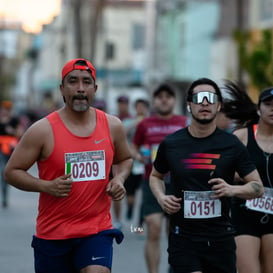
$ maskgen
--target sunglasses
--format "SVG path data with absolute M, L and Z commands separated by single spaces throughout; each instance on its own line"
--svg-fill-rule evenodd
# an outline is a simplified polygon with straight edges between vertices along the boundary
M 209 104 L 213 104 L 217 102 L 218 102 L 218 95 L 215 93 L 208 91 L 202 91 L 197 93 L 196 93 L 192 95 L 192 102 L 195 104 L 201 104 L 205 98 L 206 98 Z

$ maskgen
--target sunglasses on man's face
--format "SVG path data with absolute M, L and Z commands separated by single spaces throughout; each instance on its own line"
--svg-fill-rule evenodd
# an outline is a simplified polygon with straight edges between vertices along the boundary
M 200 104 L 204 102 L 202 101 L 206 98 L 209 104 L 213 104 L 217 102 L 218 100 L 218 95 L 215 93 L 208 91 L 203 91 L 196 93 L 192 95 L 192 102 L 195 104 Z

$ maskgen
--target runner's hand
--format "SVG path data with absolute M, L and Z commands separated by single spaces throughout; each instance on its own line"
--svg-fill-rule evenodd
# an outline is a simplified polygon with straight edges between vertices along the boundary
M 69 194 L 71 190 L 73 181 L 72 182 L 71 175 L 72 174 L 67 174 L 69 175 L 64 175 L 57 178 L 53 180 L 46 183 L 45 184 L 45 192 L 46 192 L 56 197 L 67 197 Z
M 168 214 L 173 214 L 177 212 L 181 209 L 181 205 L 180 203 L 182 199 L 183 198 L 178 198 L 173 195 L 165 195 L 158 201 L 160 205 L 163 210 L 164 211 Z
M 226 196 L 227 197 L 231 197 L 234 195 L 233 192 L 233 186 L 225 182 L 223 179 L 219 178 L 213 178 L 209 180 L 208 183 L 212 185 L 211 189 L 214 191 L 214 195 L 213 198 L 218 198 Z
M 126 193 L 125 187 L 124 187 L 123 183 L 117 181 L 117 179 L 113 178 L 108 184 L 106 190 L 107 194 L 112 197 L 112 198 L 114 201 L 118 201 L 124 198 L 124 197 Z

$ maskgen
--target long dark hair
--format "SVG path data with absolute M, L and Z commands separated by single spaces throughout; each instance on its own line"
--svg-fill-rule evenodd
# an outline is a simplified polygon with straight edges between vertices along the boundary
M 225 113 L 228 118 L 232 119 L 235 123 L 236 128 L 245 127 L 254 124 L 258 123 L 259 117 L 257 113 L 257 106 L 251 99 L 245 90 L 238 84 L 232 81 L 226 80 L 223 88 L 225 92 L 230 96 L 224 99 L 221 110 Z

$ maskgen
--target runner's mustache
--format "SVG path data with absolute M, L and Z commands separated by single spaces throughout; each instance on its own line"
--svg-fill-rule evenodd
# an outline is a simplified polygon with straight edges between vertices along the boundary
M 83 99 L 88 100 L 87 96 L 79 95 L 75 96 L 73 96 L 73 100 L 85 100 Z

